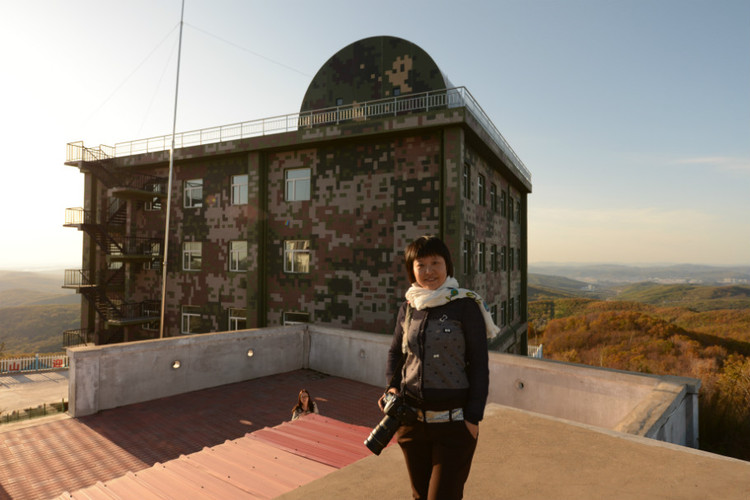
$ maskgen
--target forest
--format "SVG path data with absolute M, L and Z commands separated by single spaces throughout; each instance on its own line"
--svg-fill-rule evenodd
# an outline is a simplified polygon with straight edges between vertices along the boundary
M 544 344 L 544 356 L 550 359 L 636 372 L 693 377 L 701 380 L 699 399 L 700 446 L 703 450 L 750 461 L 750 286 L 657 285 L 652 283 L 643 283 L 621 288 L 608 300 L 573 296 L 567 292 L 534 289 L 535 299 L 529 303 L 529 344 Z

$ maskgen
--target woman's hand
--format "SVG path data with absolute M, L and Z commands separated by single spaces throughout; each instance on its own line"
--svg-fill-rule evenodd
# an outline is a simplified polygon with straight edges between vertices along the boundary
M 478 438 L 478 425 L 467 421 L 464 421 L 467 428 L 475 440 Z
M 378 401 L 378 405 L 381 411 L 384 411 L 384 400 L 386 393 L 397 394 L 398 392 L 396 388 L 391 387 L 391 388 L 387 389 L 389 390 L 381 396 Z

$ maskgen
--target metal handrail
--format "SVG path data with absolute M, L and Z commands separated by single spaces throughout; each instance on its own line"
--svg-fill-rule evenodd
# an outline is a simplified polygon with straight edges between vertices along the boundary
M 174 136 L 175 148 L 181 148 L 293 131 L 314 126 L 336 124 L 346 121 L 359 121 L 413 111 L 427 111 L 437 108 L 465 107 L 484 127 L 498 146 L 510 159 L 523 176 L 530 182 L 532 177 L 530 172 L 475 99 L 464 86 L 436 91 L 403 95 L 395 97 L 284 115 L 180 133 Z M 67 162 L 84 161 L 95 161 L 109 158 L 164 151 L 171 149 L 172 134 L 155 137 L 116 143 L 114 147 L 101 145 L 97 148 L 85 148 L 82 141 L 72 142 L 67 145 Z

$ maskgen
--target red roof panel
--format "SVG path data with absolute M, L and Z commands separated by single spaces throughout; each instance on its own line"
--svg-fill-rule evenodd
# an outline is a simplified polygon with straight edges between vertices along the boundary
M 310 415 L 292 422 L 286 422 L 272 428 L 265 428 L 237 439 L 228 441 L 176 459 L 103 483 L 99 483 L 70 494 L 64 493 L 59 499 L 109 500 L 113 498 L 146 500 L 151 499 L 269 499 L 274 498 L 370 455 L 363 442 L 370 432 L 369 428 L 350 424 L 318 415 Z

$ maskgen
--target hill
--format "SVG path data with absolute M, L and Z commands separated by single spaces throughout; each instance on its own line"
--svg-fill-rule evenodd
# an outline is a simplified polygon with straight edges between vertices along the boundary
M 23 289 L 7 289 L 5 290 L 0 290 L 0 308 L 30 305 L 55 305 L 80 304 L 80 295 L 73 293 L 52 293 L 43 291 Z
M 15 289 L 33 290 L 50 294 L 76 294 L 71 290 L 65 290 L 61 288 L 64 280 L 64 269 L 55 271 L 33 272 L 4 270 L 0 270 L 0 291 Z
M 682 306 L 701 311 L 724 309 L 750 309 L 750 285 L 705 286 L 688 284 L 678 284 L 662 285 L 649 282 L 645 282 L 623 287 L 617 291 L 616 299 L 621 300 L 633 301 L 656 305 L 673 306 Z
M 74 305 L 46 305 L 7 307 L 0 309 L 0 343 L 4 343 L 3 356 L 27 354 L 59 352 L 63 350 L 62 343 L 62 331 L 69 329 L 76 329 L 80 327 L 80 306 Z
M 560 298 L 570 298 L 580 296 L 603 298 L 614 293 L 602 287 L 592 285 L 581 281 L 559 276 L 530 273 L 528 276 L 528 293 L 529 301 Z
M 678 265 L 653 265 L 645 266 L 606 264 L 557 264 L 535 263 L 529 265 L 529 271 L 535 273 L 560 276 L 595 284 L 606 285 L 615 285 L 651 281 L 659 283 L 685 283 L 711 285 L 734 284 L 750 284 L 750 266 L 715 266 L 684 264 Z

